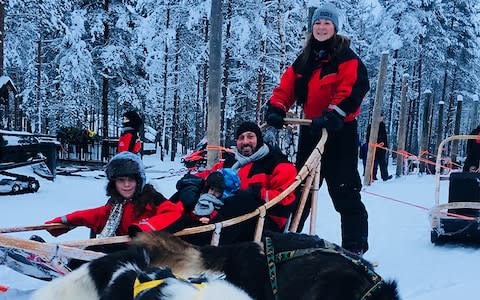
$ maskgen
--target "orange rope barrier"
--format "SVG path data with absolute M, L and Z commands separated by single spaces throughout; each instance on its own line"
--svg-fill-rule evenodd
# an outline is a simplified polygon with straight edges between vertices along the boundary
M 222 155 L 222 151 L 224 151 L 230 153 L 234 153 L 234 151 L 232 149 L 223 147 L 224 146 L 216 145 L 207 145 L 207 151 L 218 151 L 219 153 L 219 158 L 220 160 L 223 159 Z
M 405 158 L 403 159 L 409 158 L 413 158 L 417 160 L 426 164 L 435 165 L 436 165 L 436 163 L 429 160 L 413 154 L 408 152 L 404 150 L 395 151 L 395 150 L 385 147 L 383 147 L 383 143 L 374 143 L 370 144 L 369 142 L 369 146 L 374 146 L 372 147 L 378 148 L 394 153 L 403 157 Z M 450 171 L 454 169 L 453 168 L 446 165 L 441 165 L 441 167 Z M 463 167 L 450 161 L 448 165 L 456 165 L 460 167 Z

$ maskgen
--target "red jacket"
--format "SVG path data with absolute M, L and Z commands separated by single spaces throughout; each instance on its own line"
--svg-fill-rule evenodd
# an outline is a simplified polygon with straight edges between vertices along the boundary
M 134 217 L 134 204 L 128 201 L 124 206 L 122 217 L 116 232 L 117 235 L 127 235 L 129 227 L 135 226 L 142 231 L 159 231 L 169 226 L 178 220 L 183 214 L 183 205 L 181 202 L 175 203 L 168 201 L 164 201 L 156 207 L 150 203 L 146 205 L 145 210 L 139 217 Z M 46 223 L 65 223 L 77 226 L 84 226 L 90 228 L 97 234 L 101 232 L 105 225 L 113 205 L 107 204 L 100 207 L 72 212 L 63 217 L 58 217 Z M 67 232 L 64 230 L 57 232 L 52 232 L 52 234 L 57 235 Z
M 117 151 L 118 153 L 128 151 L 134 153 L 139 153 L 141 149 L 141 142 L 139 138 L 137 132 L 131 131 L 127 131 L 121 135 L 118 142 Z
M 329 57 L 321 63 L 313 72 L 309 80 L 306 100 L 304 106 L 305 117 L 311 119 L 322 116 L 324 110 L 331 110 L 336 106 L 346 113 L 345 122 L 349 122 L 355 119 L 360 112 L 360 105 L 369 88 L 368 75 L 364 65 L 350 48 L 343 52 L 333 59 Z M 296 73 L 291 65 L 284 73 L 281 78 L 279 86 L 274 89 L 270 100 L 270 104 L 285 111 L 289 110 L 296 100 L 295 93 L 295 81 L 302 76 Z
M 297 174 L 296 167 L 285 158 L 282 154 L 270 149 L 270 153 L 265 157 L 259 160 L 247 164 L 240 168 L 237 173 L 240 179 L 240 190 L 244 190 L 253 185 L 261 184 L 260 194 L 262 199 L 266 202 L 273 199 L 282 192 L 294 182 Z M 284 229 L 291 211 L 290 208 L 295 200 L 295 193 L 291 192 L 277 206 L 268 210 L 267 214 L 271 220 L 275 222 L 280 229 Z M 206 171 L 196 174 L 204 179 L 213 171 L 226 167 L 231 167 L 234 162 L 226 160 L 218 163 L 213 166 L 211 170 Z

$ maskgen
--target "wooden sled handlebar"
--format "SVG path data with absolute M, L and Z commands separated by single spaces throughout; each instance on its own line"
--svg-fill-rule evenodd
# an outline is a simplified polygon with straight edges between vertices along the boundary
M 34 225 L 26 226 L 21 226 L 4 228 L 0 228 L 0 233 L 13 233 L 17 232 L 34 231 L 42 230 L 57 229 L 61 229 L 70 227 L 72 227 L 67 225 L 59 223 L 53 223 L 49 224 Z

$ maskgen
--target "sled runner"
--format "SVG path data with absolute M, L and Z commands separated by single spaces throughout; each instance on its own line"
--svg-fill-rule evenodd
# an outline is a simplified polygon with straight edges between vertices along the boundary
M 480 212 L 480 173 L 462 172 L 451 172 L 449 176 L 449 192 L 448 203 L 440 204 L 440 187 L 441 171 L 440 173 L 442 155 L 442 151 L 447 143 L 454 140 L 461 140 L 478 139 L 477 135 L 459 135 L 449 137 L 442 141 L 439 146 L 436 163 L 435 178 L 435 206 L 431 208 L 430 212 L 431 232 L 431 242 L 435 244 L 442 244 L 448 242 L 480 243 L 480 237 L 479 220 Z
M 66 266 L 66 259 L 73 258 L 88 261 L 103 256 L 103 253 L 95 252 L 58 244 L 43 243 L 32 240 L 26 240 L 0 234 L 0 263 L 5 265 L 25 275 L 44 280 L 51 280 L 56 277 L 64 275 L 70 271 Z M 22 231 L 20 227 L 17 228 L 3 229 L 2 232 L 9 232 Z M 24 228 L 35 230 L 39 226 L 29 226 Z M 55 228 L 59 226 L 58 224 L 48 224 L 46 225 L 54 225 L 50 228 Z
M 58 258 L 48 259 L 40 255 L 20 249 L 0 247 L 1 262 L 5 265 L 14 270 L 25 275 L 39 279 L 49 281 L 57 277 L 67 274 L 70 270 L 65 267 L 65 263 Z

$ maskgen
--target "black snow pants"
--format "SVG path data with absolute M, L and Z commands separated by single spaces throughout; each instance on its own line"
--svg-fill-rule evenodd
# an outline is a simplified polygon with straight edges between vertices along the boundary
M 321 184 L 325 178 L 334 207 L 341 217 L 342 247 L 356 252 L 360 250 L 364 252 L 368 250 L 368 216 L 364 205 L 361 200 L 360 191 L 362 186 L 358 170 L 357 120 L 343 124 L 343 128 L 338 131 L 329 133 L 321 163 Z M 302 167 L 309 156 L 320 139 L 320 133 L 312 133 L 309 126 L 302 126 L 300 130 L 299 144 L 298 148 L 296 164 L 298 171 Z M 305 221 L 310 212 L 311 200 L 312 199 L 308 198 L 300 223 L 299 227 L 297 231 L 301 232 Z M 300 191 L 297 191 L 297 195 L 300 195 Z

